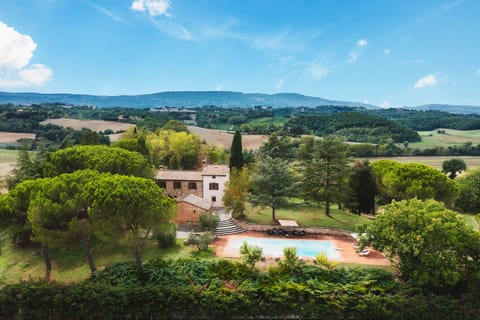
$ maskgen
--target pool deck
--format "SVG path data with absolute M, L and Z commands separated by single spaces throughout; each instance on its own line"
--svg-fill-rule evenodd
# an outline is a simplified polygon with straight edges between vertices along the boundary
M 328 240 L 332 241 L 340 254 L 340 258 L 331 259 L 329 260 L 345 263 L 356 263 L 368 265 L 380 265 L 389 266 L 390 262 L 379 252 L 370 248 L 370 254 L 367 256 L 358 256 L 353 246 L 357 241 L 350 237 L 318 235 L 308 235 L 297 239 L 320 240 Z M 235 242 L 242 241 L 242 238 L 253 237 L 275 239 L 273 238 L 284 239 L 286 238 L 282 236 L 274 236 L 259 232 L 245 232 L 240 234 L 227 236 L 218 237 L 213 244 L 216 248 L 216 255 L 222 257 L 230 257 L 235 258 L 240 256 L 239 250 L 234 248 L 232 245 L 229 245 L 229 241 Z M 273 260 L 277 257 L 270 257 L 266 256 L 267 260 Z M 292 240 L 296 238 L 288 238 Z M 303 260 L 310 260 L 306 258 Z

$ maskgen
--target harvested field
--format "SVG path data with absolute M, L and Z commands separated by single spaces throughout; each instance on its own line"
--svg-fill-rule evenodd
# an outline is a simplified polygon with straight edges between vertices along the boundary
M 0 149 L 0 193 L 6 193 L 7 191 L 4 184 L 5 180 L 5 179 L 10 172 L 16 165 L 17 158 L 18 154 L 18 151 L 14 150 L 10 150 Z
M 192 126 L 187 126 L 191 133 L 198 135 L 205 140 L 207 144 L 223 146 L 229 149 L 234 135 L 225 131 L 214 129 L 208 129 Z M 268 136 L 264 135 L 242 135 L 242 141 L 243 149 L 247 149 L 258 150 L 262 144 L 268 140 Z
M 121 130 L 127 130 L 136 125 L 132 124 L 112 121 L 96 120 L 85 120 L 66 118 L 60 118 L 56 119 L 50 119 L 40 122 L 41 125 L 52 124 L 64 127 L 69 127 L 76 130 L 81 130 L 82 128 L 86 128 L 97 132 L 104 131 L 109 129 L 115 132 Z
M 22 133 L 4 132 L 0 132 L 0 143 L 13 143 L 20 139 L 35 139 L 35 134 L 33 133 Z

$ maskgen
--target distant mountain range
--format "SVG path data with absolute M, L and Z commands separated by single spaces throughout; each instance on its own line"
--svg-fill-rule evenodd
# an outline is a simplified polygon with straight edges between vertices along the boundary
M 458 105 L 438 104 L 426 104 L 428 105 L 424 105 L 413 107 L 404 107 L 409 109 L 426 111 L 427 110 L 436 110 L 443 111 L 451 113 L 464 114 L 480 114 L 480 106 L 462 105 Z
M 178 91 L 174 92 L 163 92 L 151 94 L 139 95 L 102 96 L 75 94 L 53 94 L 31 93 L 20 93 L 0 92 L 0 103 L 29 104 L 54 103 L 55 102 L 71 105 L 86 105 L 100 107 L 121 107 L 148 108 L 168 106 L 173 107 L 201 107 L 207 105 L 214 105 L 224 107 L 251 107 L 261 105 L 275 107 L 296 107 L 300 106 L 313 107 L 326 105 L 373 108 L 378 108 L 375 106 L 358 102 L 335 101 L 293 93 L 265 94 L 222 91 Z
M 331 100 L 294 93 L 263 94 L 259 93 L 246 93 L 226 91 L 174 91 L 140 95 L 99 96 L 95 95 L 71 94 L 57 94 L 0 92 L 0 104 L 5 103 L 24 104 L 63 103 L 69 105 L 83 105 L 94 106 L 103 108 L 111 107 L 153 108 L 166 106 L 175 107 L 199 107 L 210 105 L 225 107 L 251 107 L 260 105 L 275 107 L 301 107 L 334 106 L 363 107 L 369 109 L 377 109 L 379 106 L 357 102 Z M 430 104 L 405 108 L 417 110 L 439 110 L 454 113 L 468 114 L 473 113 L 480 114 L 480 106 L 435 104 Z

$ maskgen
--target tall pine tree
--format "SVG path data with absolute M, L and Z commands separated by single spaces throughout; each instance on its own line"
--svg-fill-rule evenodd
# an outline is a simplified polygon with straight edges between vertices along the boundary
M 230 153 L 230 161 L 229 165 L 230 169 L 235 168 L 239 170 L 241 170 L 244 164 L 242 148 L 242 140 L 240 131 L 237 130 L 234 135 L 233 138 Z

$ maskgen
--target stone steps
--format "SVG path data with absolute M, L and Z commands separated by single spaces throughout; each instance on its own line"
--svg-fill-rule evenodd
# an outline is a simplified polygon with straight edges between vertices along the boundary
M 243 227 L 237 225 L 233 220 L 234 219 L 228 219 L 226 220 L 220 221 L 216 229 L 215 234 L 216 236 L 220 236 L 236 234 L 241 233 L 246 231 Z

